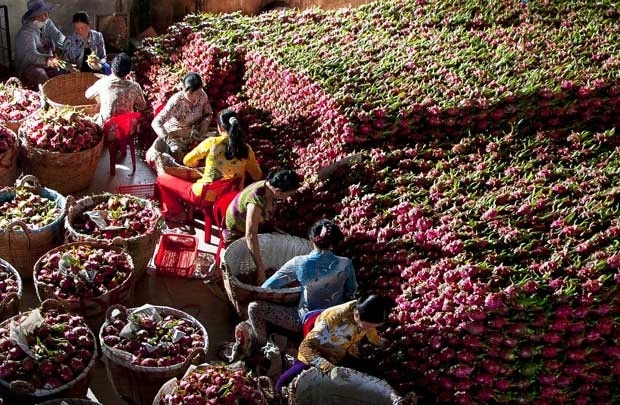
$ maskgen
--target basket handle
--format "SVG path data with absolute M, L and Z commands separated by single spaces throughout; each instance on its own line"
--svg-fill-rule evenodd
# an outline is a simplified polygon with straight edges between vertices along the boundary
M 64 312 L 67 312 L 67 306 L 61 301 L 54 299 L 47 299 L 41 303 L 40 308 L 40 312 L 45 313 L 51 310 L 56 310 Z
M 16 77 L 11 77 L 5 81 L 5 86 L 10 86 L 8 85 L 14 86 L 18 88 L 23 88 L 23 85 L 20 79 Z
M 204 356 L 205 354 L 204 349 L 200 348 L 194 348 L 187 357 L 183 363 L 182 369 L 183 368 L 184 370 L 186 368 L 196 360 L 200 361 L 200 356 Z
M 121 310 L 119 311 L 126 313 L 127 309 L 124 305 L 120 304 L 115 304 L 113 305 L 112 305 L 106 310 L 105 317 L 106 322 L 111 323 L 111 319 L 112 313 L 115 309 Z
M 4 308 L 7 308 L 15 304 L 19 305 L 19 300 L 20 298 L 18 294 L 14 292 L 11 292 L 6 294 L 4 298 L 0 303 L 0 314 Z
M 16 187 L 21 187 L 25 188 L 34 193 L 38 193 L 41 188 L 40 182 L 36 176 L 32 175 L 24 175 L 17 179 L 16 183 Z
M 12 250 L 12 236 L 15 232 L 14 231 L 15 228 L 20 228 L 26 237 L 28 242 L 28 249 L 31 249 L 30 232 L 26 223 L 20 220 L 17 220 L 10 223 L 7 228 L 8 232 L 8 240 L 9 250 Z
M 9 388 L 10 392 L 16 396 L 21 397 L 25 397 L 34 395 L 35 390 L 34 386 L 26 381 L 20 380 L 16 380 L 9 383 Z

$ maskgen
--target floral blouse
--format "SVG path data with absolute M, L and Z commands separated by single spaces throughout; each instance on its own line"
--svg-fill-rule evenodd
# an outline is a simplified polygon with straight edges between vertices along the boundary
M 332 369 L 348 354 L 354 357 L 359 357 L 359 344 L 365 336 L 370 343 L 380 347 L 384 342 L 375 329 L 365 330 L 359 328 L 354 318 L 354 311 L 357 304 L 355 300 L 343 304 L 326 309 L 318 317 L 312 330 L 306 335 L 299 348 L 298 359 L 308 365 L 314 366 L 327 373 Z
M 228 135 L 221 135 L 223 136 L 211 137 L 203 141 L 185 156 L 183 160 L 184 165 L 194 167 L 198 164 L 201 159 L 205 159 L 204 173 L 202 178 L 192 185 L 192 189 L 195 194 L 199 196 L 202 194 L 202 185 L 211 183 L 216 180 L 238 178 L 242 179 L 241 184 L 243 184 L 246 170 L 255 182 L 262 177 L 262 172 L 256 161 L 254 151 L 248 146 L 248 155 L 247 159 L 226 159 L 225 155 L 228 139 Z M 208 200 L 215 200 L 208 195 L 204 197 Z
M 207 95 L 203 90 L 196 101 L 192 103 L 185 97 L 183 92 L 181 91 L 172 96 L 168 101 L 165 106 L 154 119 L 151 126 L 159 137 L 164 137 L 169 134 L 184 129 L 188 129 L 194 126 L 207 128 L 209 124 L 213 114 Z
M 105 62 L 107 56 L 103 36 L 100 32 L 93 30 L 89 30 L 88 39 L 87 43 L 79 34 L 75 33 L 68 35 L 65 39 L 63 47 L 62 59 L 80 68 L 84 59 L 84 48 L 90 48 L 91 52 L 95 52 L 98 58 Z
M 87 89 L 85 93 L 86 98 L 91 98 L 99 97 L 100 109 L 99 113 L 101 124 L 111 117 L 137 110 L 142 110 L 146 108 L 146 103 L 140 85 L 132 81 L 121 78 L 114 75 L 110 75 L 100 79 Z

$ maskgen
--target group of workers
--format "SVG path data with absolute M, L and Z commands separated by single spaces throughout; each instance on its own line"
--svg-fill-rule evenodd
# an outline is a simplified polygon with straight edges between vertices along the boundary
M 300 299 L 297 306 L 287 306 L 264 301 L 254 301 L 248 307 L 248 319 L 235 327 L 235 341 L 228 359 L 232 361 L 249 356 L 266 344 L 269 328 L 276 326 L 297 334 L 302 338 L 296 363 L 280 377 L 277 383 L 278 390 L 307 367 L 315 366 L 327 374 L 337 365 L 359 368 L 359 344 L 365 338 L 375 346 L 382 343 L 376 329 L 385 323 L 394 304 L 387 298 L 376 295 L 355 299 L 357 288 L 355 272 L 351 259 L 335 255 L 334 250 L 344 237 L 335 222 L 323 218 L 311 226 L 308 235 L 314 247 L 311 253 L 293 258 L 268 278 L 260 251 L 258 235 L 263 224 L 269 223 L 275 201 L 285 199 L 301 188 L 301 179 L 295 171 L 287 169 L 269 173 L 265 179 L 250 145 L 245 142 L 240 118 L 233 109 L 221 110 L 216 117 L 217 135 L 209 136 L 208 132 L 213 113 L 200 75 L 191 71 L 183 79 L 180 90 L 170 98 L 151 122 L 157 137 L 145 158 L 152 166 L 156 155 L 164 155 L 188 167 L 201 167 L 202 175 L 197 181 L 192 181 L 162 172 L 157 173 L 156 187 L 164 218 L 169 225 L 173 227 L 186 222 L 186 207 L 215 200 L 224 183 L 239 191 L 228 206 L 224 221 L 223 237 L 225 246 L 240 238 L 245 239 L 256 266 L 258 284 L 265 288 L 280 289 L 297 282 L 301 287 Z M 89 17 L 84 11 L 73 15 L 74 33 L 65 37 L 49 18 L 49 7 L 42 0 L 30 0 L 17 38 L 15 63 L 18 74 L 28 83 L 43 83 L 52 75 L 60 73 L 61 59 L 84 71 L 108 73 L 86 91 L 86 97 L 99 99 L 100 109 L 97 119 L 101 125 L 111 117 L 147 108 L 140 85 L 126 78 L 131 70 L 131 58 L 122 52 L 108 66 L 102 34 L 90 29 Z M 60 50 L 61 58 L 56 57 L 56 50 Z

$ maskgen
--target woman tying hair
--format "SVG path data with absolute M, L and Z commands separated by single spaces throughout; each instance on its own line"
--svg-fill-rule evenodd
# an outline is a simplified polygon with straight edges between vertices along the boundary
M 205 200 L 214 202 L 218 191 L 223 186 L 222 182 L 238 181 L 237 187 L 241 187 L 245 181 L 245 172 L 249 173 L 252 179 L 256 181 L 261 178 L 262 172 L 256 161 L 254 152 L 244 141 L 236 111 L 225 109 L 218 114 L 217 125 L 219 136 L 208 138 L 198 145 L 183 158 L 183 162 L 186 166 L 195 167 L 204 159 L 204 172 L 202 177 L 194 183 L 165 173 L 158 175 L 156 182 L 166 221 L 177 223 L 185 222 L 185 214 L 182 201 L 192 204 L 198 204 Z
M 342 303 L 353 298 L 357 285 L 354 268 L 350 259 L 336 255 L 331 251 L 342 239 L 342 233 L 336 224 L 326 219 L 321 219 L 312 225 L 308 233 L 309 238 L 315 248 L 310 254 L 294 257 L 282 266 L 279 270 L 263 283 L 261 287 L 278 289 L 285 287 L 296 281 L 301 285 L 301 295 L 297 306 L 287 306 L 264 301 L 252 301 L 248 307 L 248 323 L 250 328 L 239 326 L 235 335 L 236 343 L 231 356 L 248 355 L 252 346 L 263 347 L 267 341 L 267 325 L 271 324 L 301 334 L 302 328 L 302 320 L 311 311 L 328 308 Z M 251 337 L 244 331 L 251 331 Z

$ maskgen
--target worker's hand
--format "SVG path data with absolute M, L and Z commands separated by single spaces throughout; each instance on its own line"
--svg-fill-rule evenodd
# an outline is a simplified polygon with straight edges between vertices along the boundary
M 266 272 L 264 268 L 265 267 L 260 266 L 262 267 L 257 268 L 257 285 L 259 286 L 263 284 L 266 280 Z
M 320 363 L 319 367 L 318 367 L 321 372 L 327 375 L 331 375 L 332 370 L 336 367 L 334 364 L 326 360 L 325 360 Z
M 59 59 L 56 57 L 51 57 L 47 59 L 47 66 L 52 68 L 56 68 L 60 67 L 60 59 Z
M 98 71 L 102 70 L 101 59 L 93 52 L 88 55 L 87 60 L 87 65 L 93 70 Z

